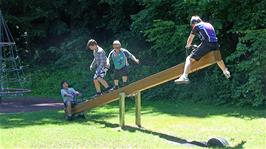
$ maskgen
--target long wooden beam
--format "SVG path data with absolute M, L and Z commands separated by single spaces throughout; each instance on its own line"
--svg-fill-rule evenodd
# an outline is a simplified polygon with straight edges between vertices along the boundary
M 183 72 L 184 67 L 184 63 L 180 64 L 160 72 L 152 75 L 145 78 L 132 83 L 124 87 L 106 94 L 100 96 L 94 99 L 89 100 L 84 102 L 77 105 L 72 109 L 72 113 L 78 113 L 82 111 L 104 105 L 105 104 L 118 100 L 119 96 L 119 93 L 122 92 L 126 94 L 127 95 L 148 89 L 180 77 Z M 197 71 L 201 69 L 209 66 L 216 63 L 216 62 L 221 60 L 221 55 L 219 50 L 215 50 L 217 51 L 212 51 L 203 57 L 198 61 L 193 62 L 192 64 L 190 73 Z

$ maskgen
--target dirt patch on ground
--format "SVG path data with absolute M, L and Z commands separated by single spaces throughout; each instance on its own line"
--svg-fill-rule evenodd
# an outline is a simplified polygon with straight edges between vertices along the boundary
M 3 96 L 2 101 L 0 104 L 0 113 L 9 113 L 28 112 L 45 110 L 59 109 L 63 109 L 64 106 L 62 102 L 59 100 L 54 99 L 50 98 L 30 97 L 24 97 L 4 98 Z

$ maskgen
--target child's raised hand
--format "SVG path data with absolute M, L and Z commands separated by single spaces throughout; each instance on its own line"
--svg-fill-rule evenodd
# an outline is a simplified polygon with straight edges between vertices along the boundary
M 108 59 L 106 63 L 106 68 L 110 69 L 108 68 L 110 68 L 110 63 Z
M 75 94 L 78 96 L 82 96 L 82 94 L 78 91 L 77 90 Z
M 188 44 L 184 47 L 187 49 L 189 49 L 191 46 L 191 44 Z
M 136 59 L 135 63 L 136 62 L 138 65 L 140 63 L 139 59 Z

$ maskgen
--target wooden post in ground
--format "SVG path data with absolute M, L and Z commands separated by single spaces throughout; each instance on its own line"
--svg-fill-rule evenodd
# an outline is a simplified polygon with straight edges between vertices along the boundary
M 141 93 L 139 90 L 135 96 L 135 103 L 136 107 L 135 112 L 135 124 L 139 127 L 141 127 Z
M 120 93 L 119 96 L 120 96 L 119 99 L 119 114 L 120 126 L 121 128 L 124 127 L 125 123 L 125 93 Z

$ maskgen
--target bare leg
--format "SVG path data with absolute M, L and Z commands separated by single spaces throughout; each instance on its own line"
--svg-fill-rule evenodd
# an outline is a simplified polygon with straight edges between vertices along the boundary
M 100 93 L 101 91 L 100 85 L 99 81 L 95 79 L 96 80 L 93 80 L 96 90 L 97 93 Z
M 127 85 L 128 76 L 122 76 L 123 86 L 123 87 Z
M 223 60 L 221 60 L 217 62 L 218 65 L 222 71 L 226 71 L 224 70 L 227 69 L 225 65 Z
M 180 78 L 175 80 L 174 82 L 177 84 L 185 84 L 189 83 L 188 75 L 191 68 L 191 63 L 196 60 L 194 60 L 194 59 L 189 56 L 186 58 L 185 66 L 184 67 L 184 71 L 182 75 L 181 74 Z
M 189 56 L 186 58 L 186 60 L 184 68 L 183 76 L 188 77 L 189 72 L 191 68 L 191 63 L 196 60 L 194 60 L 194 59 Z
M 119 80 L 114 80 L 115 87 L 116 86 L 118 86 Z
M 227 79 L 229 79 L 231 76 L 230 72 L 228 70 L 225 65 L 223 60 L 218 61 L 217 63 L 219 67 L 223 72 Z
M 69 101 L 68 100 L 66 109 L 67 113 L 67 116 L 72 116 L 71 111 L 71 102 Z
M 128 76 L 122 76 L 122 78 L 123 82 L 127 82 L 128 78 Z
M 97 80 L 106 88 L 110 87 L 109 86 L 107 82 L 102 78 L 98 77 Z

